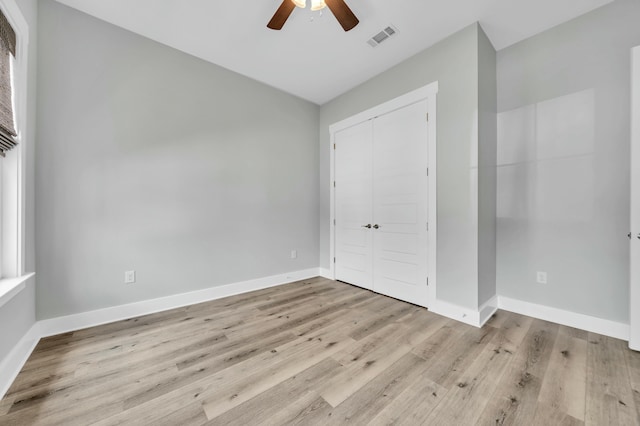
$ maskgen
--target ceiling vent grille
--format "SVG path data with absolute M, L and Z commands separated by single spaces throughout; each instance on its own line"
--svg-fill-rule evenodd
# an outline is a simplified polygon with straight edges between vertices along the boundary
M 367 41 L 367 42 L 371 47 L 375 47 L 389 39 L 397 34 L 397 29 L 393 26 L 390 25 Z

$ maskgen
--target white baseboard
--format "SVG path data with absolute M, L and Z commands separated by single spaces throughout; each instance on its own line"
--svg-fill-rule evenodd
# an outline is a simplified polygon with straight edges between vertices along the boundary
M 36 322 L 5 359 L 0 362 L 0 398 L 2 398 L 37 344 L 40 338 L 149 314 L 276 286 L 317 276 L 329 277 L 328 269 L 312 268 L 304 270 L 220 286 L 202 290 L 118 306 Z M 435 313 L 480 328 L 495 312 L 498 308 L 524 315 L 573 327 L 624 340 L 629 340 L 629 325 L 554 308 L 500 296 L 496 296 L 487 302 L 477 311 L 439 300 L 435 300 L 429 310 Z
M 4 396 L 41 338 L 126 319 L 213 300 L 267 288 L 319 276 L 319 267 L 304 270 L 210 288 L 202 290 L 102 309 L 61 317 L 43 320 L 36 322 L 9 354 L 0 363 L 0 399 Z
M 435 313 L 476 327 L 480 327 L 480 312 L 474 310 L 437 299 L 435 302 L 431 303 L 429 310 Z
M 475 310 L 464 307 L 440 300 L 436 300 L 429 308 L 429 310 L 435 313 L 479 328 L 483 326 L 488 320 L 498 309 L 498 296 L 494 296 L 494 297 L 482 305 L 477 311 Z
M 0 400 L 6 393 L 33 351 L 40 339 L 39 325 L 37 321 L 28 331 L 25 335 L 16 345 L 10 353 L 4 358 L 0 364 Z
M 629 340 L 630 329 L 628 324 L 621 323 L 555 308 L 523 301 L 506 297 L 498 296 L 498 307 L 501 309 L 527 316 L 552 322 L 624 340 Z
M 323 268 L 319 268 L 319 276 L 329 279 L 333 279 L 330 269 Z
M 488 301 L 481 306 L 479 310 L 479 327 L 482 327 L 491 317 L 498 309 L 498 296 L 496 295 Z
M 240 294 L 319 276 L 319 268 L 308 269 L 215 287 L 202 290 L 122 305 L 40 321 L 40 327 L 41 337 L 45 337 L 136 317 L 191 305 Z

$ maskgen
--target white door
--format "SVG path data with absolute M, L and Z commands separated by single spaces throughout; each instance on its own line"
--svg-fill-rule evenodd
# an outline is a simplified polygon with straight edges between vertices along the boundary
M 372 289 L 372 192 L 372 121 L 367 121 L 335 133 L 334 139 L 335 145 L 335 182 L 335 275 L 336 279 L 368 289 Z
M 427 279 L 428 275 L 427 252 L 428 151 L 427 102 L 422 101 L 376 118 L 373 124 L 373 239 L 373 275 L 374 291 L 399 299 L 420 305 L 427 306 Z
M 631 206 L 630 277 L 630 339 L 629 344 L 630 348 L 640 351 L 640 46 L 633 49 L 632 54 L 632 95 L 631 122 L 632 126 L 631 133 Z

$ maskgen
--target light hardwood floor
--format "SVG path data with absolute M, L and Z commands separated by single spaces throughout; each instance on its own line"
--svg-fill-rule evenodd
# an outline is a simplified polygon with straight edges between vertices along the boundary
M 439 316 L 418 307 L 337 282 L 319 278 L 42 339 L 0 405 L 0 425 L 105 425 L 128 424 L 170 425 L 391 424 L 418 425 L 640 425 L 640 354 L 630 351 L 622 341 L 506 312 L 500 311 L 481 330 Z

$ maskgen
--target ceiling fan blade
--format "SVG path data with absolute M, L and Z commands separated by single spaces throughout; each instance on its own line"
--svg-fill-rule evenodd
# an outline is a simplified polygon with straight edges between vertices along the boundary
M 291 0 L 284 0 L 280 6 L 275 13 L 271 20 L 267 25 L 268 28 L 275 30 L 280 30 L 284 25 L 289 17 L 296 6 Z
M 354 28 L 359 22 L 358 18 L 355 15 L 343 0 L 325 0 L 326 5 L 327 5 L 341 25 L 343 27 L 344 31 L 348 31 Z

